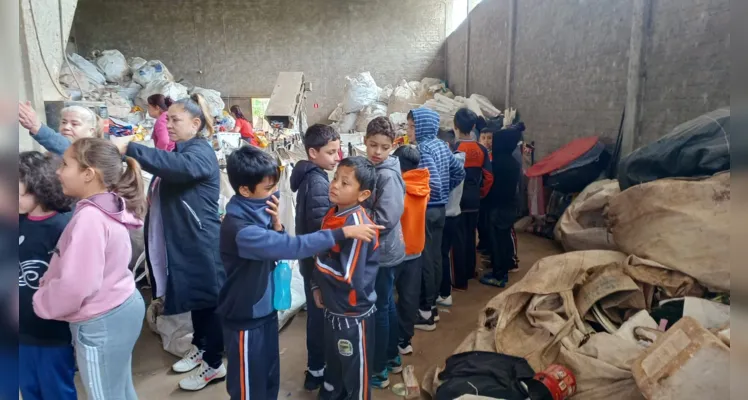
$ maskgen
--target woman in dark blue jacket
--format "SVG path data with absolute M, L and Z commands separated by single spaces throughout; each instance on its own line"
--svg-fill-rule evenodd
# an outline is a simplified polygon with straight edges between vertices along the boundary
M 168 110 L 167 128 L 170 140 L 176 142 L 176 148 L 171 152 L 148 147 L 135 143 L 124 144 L 121 149 L 124 154 L 137 160 L 144 170 L 154 175 L 149 192 L 149 211 L 145 221 L 145 244 L 154 297 L 164 297 L 165 314 L 178 314 L 190 311 L 194 329 L 193 348 L 184 358 L 173 365 L 174 371 L 182 373 L 198 368 L 197 373 L 182 380 L 179 385 L 182 389 L 195 391 L 203 388 L 212 380 L 225 377 L 226 371 L 222 363 L 223 341 L 220 321 L 215 313 L 219 291 L 225 280 L 225 272 L 221 263 L 218 245 L 220 225 L 218 206 L 220 187 L 220 172 L 215 152 L 203 133 L 213 134 L 212 120 L 205 101 L 199 94 L 176 102 Z

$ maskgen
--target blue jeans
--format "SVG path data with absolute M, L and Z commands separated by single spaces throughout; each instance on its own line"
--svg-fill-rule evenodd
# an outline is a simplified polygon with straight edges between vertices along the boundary
M 394 296 L 393 292 L 394 286 L 394 279 L 395 267 L 379 267 L 375 284 L 375 289 L 377 296 L 375 318 L 375 335 L 374 364 L 373 373 L 380 373 L 386 370 L 388 360 L 387 353 L 391 334 L 390 330 L 390 326 L 398 324 L 397 311 L 395 307 Z

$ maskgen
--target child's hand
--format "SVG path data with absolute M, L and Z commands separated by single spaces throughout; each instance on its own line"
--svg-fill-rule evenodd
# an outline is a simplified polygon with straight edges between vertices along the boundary
M 313 295 L 314 301 L 317 307 L 321 309 L 325 308 L 324 307 L 324 306 L 320 289 L 314 289 L 313 291 Z
M 279 216 L 279 199 L 274 195 L 265 203 L 269 206 L 266 210 L 272 217 L 272 225 L 274 230 L 280 232 L 283 230 L 282 224 L 280 223 Z
M 347 239 L 354 239 L 361 240 L 365 242 L 370 242 L 376 235 L 378 230 L 385 229 L 385 227 L 380 225 L 365 224 L 363 225 L 358 225 L 346 226 L 342 228 L 344 234 Z

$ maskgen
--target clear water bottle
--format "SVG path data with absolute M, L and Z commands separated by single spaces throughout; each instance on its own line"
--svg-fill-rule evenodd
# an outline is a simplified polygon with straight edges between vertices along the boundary
M 276 310 L 281 311 L 290 309 L 291 305 L 291 291 L 292 271 L 288 262 L 284 260 L 280 260 L 277 264 L 273 273 L 274 291 L 273 305 Z

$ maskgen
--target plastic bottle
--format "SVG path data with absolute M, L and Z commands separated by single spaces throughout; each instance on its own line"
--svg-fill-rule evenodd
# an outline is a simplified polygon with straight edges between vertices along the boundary
M 274 289 L 273 305 L 276 310 L 281 311 L 290 309 L 291 305 L 291 289 L 292 271 L 288 261 L 282 260 L 277 263 L 273 273 Z

